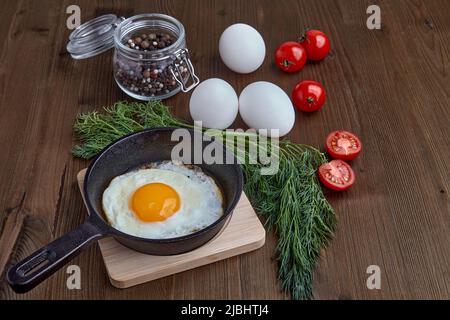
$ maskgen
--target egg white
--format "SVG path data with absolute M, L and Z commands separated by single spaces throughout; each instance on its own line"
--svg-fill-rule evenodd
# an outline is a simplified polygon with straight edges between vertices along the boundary
M 111 226 L 120 231 L 134 236 L 151 239 L 162 239 L 178 237 L 189 234 L 202 229 L 213 223 L 223 215 L 223 202 L 222 193 L 213 179 L 200 170 L 185 166 L 177 162 L 166 161 L 161 163 L 152 165 L 150 168 L 137 170 L 115 177 L 103 194 L 102 203 L 104 212 Z M 151 183 L 163 183 L 173 188 L 179 195 L 181 202 L 179 211 L 163 221 L 155 222 L 146 222 L 139 219 L 130 206 L 132 196 L 139 187 Z

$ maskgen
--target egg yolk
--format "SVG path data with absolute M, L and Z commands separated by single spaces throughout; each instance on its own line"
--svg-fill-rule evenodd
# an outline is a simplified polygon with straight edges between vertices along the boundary
M 132 210 L 142 221 L 151 222 L 163 221 L 165 220 L 174 214 L 179 210 L 181 201 L 177 192 L 171 187 L 162 183 L 151 183 L 143 186 L 136 190 L 133 195 L 131 201 Z

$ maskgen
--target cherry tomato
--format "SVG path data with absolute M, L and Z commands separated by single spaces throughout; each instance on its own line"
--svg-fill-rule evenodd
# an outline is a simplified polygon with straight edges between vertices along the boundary
M 354 134 L 347 131 L 341 130 L 337 131 L 331 132 L 328 136 L 326 140 L 326 149 L 328 153 L 332 158 L 337 159 L 348 161 L 355 159 L 361 151 L 362 145 L 360 139 Z
M 341 160 L 333 160 L 329 162 L 320 166 L 318 170 L 318 175 L 320 180 L 324 186 L 332 190 L 340 191 L 345 190 L 352 186 L 355 180 L 355 175 L 350 165 L 345 162 Z
M 276 65 L 282 70 L 290 73 L 295 72 L 301 70 L 304 66 L 307 60 L 306 52 L 304 46 L 296 42 L 291 41 L 282 43 L 277 49 L 275 53 L 275 57 Z
M 324 59 L 328 54 L 330 50 L 330 43 L 329 39 L 325 33 L 319 30 L 309 30 L 305 32 L 304 36 L 301 37 L 300 42 L 305 48 L 307 55 L 308 59 L 312 61 L 319 61 Z
M 309 80 L 305 80 L 298 83 L 294 89 L 292 93 L 292 99 L 295 105 L 299 110 L 307 112 L 311 112 L 315 111 L 319 109 L 324 105 L 326 98 L 326 94 L 324 89 L 322 85 L 315 81 Z

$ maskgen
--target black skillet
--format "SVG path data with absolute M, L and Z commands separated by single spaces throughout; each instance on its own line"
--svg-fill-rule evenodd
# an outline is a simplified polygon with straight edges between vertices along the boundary
M 223 159 L 233 159 L 233 164 L 198 164 L 205 172 L 214 178 L 222 190 L 224 197 L 224 215 L 218 220 L 209 226 L 197 232 L 185 236 L 168 239 L 149 239 L 132 236 L 119 231 L 111 227 L 105 220 L 102 213 L 102 205 L 101 201 L 103 192 L 114 177 L 135 169 L 148 163 L 171 159 L 172 148 L 180 142 L 171 140 L 173 128 L 156 128 L 142 131 L 124 137 L 111 144 L 102 151 L 90 165 L 86 173 L 84 181 L 84 194 L 89 216 L 82 225 L 50 243 L 10 268 L 7 273 L 7 281 L 15 291 L 21 293 L 29 291 L 60 268 L 91 243 L 103 237 L 111 236 L 124 245 L 132 249 L 145 253 L 155 255 L 171 255 L 178 254 L 192 250 L 204 244 L 213 238 L 224 226 L 240 198 L 243 186 L 243 176 L 241 168 L 234 156 L 219 142 L 201 142 L 201 151 L 210 144 L 218 144 L 218 150 L 223 150 Z M 195 150 L 194 133 L 190 130 L 191 150 Z M 194 159 L 192 151 L 191 164 Z

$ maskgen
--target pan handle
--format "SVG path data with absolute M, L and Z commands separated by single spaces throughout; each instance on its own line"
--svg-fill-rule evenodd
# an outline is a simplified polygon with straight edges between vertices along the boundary
M 107 230 L 100 227 L 98 222 L 93 219 L 91 214 L 88 220 L 77 228 L 64 235 L 38 250 L 20 262 L 10 268 L 7 273 L 7 281 L 14 291 L 18 293 L 24 293 L 32 289 L 63 266 L 67 262 L 79 254 L 83 248 L 87 247 L 92 242 L 106 236 L 108 234 Z

